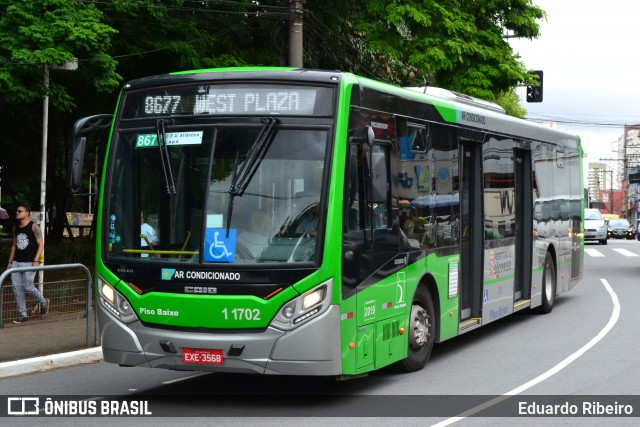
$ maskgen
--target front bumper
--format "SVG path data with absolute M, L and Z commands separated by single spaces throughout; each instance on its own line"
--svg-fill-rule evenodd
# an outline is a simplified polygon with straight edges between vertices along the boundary
M 607 230 L 605 229 L 603 230 L 585 230 L 584 236 L 584 240 L 603 240 L 607 239 Z
M 624 239 L 632 239 L 633 237 L 633 233 L 626 229 L 614 230 L 616 229 L 609 231 L 608 236 L 609 238 Z
M 105 361 L 127 366 L 151 367 L 178 370 L 295 375 L 341 375 L 342 369 L 339 329 L 340 323 L 340 306 L 331 305 L 328 310 L 317 318 L 291 331 L 282 331 L 272 327 L 257 331 L 235 331 L 231 330 L 199 331 L 167 329 L 156 327 L 146 326 L 139 321 L 128 324 L 122 323 L 98 304 L 97 314 L 102 347 Z M 181 348 L 223 349 L 224 353 L 224 364 L 220 365 L 191 364 L 183 362 Z M 228 355 L 233 345 L 236 353 L 242 347 L 241 354 L 236 356 Z

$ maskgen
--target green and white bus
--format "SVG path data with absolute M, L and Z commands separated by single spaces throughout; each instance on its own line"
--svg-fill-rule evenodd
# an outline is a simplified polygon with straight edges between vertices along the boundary
M 392 364 L 409 372 L 425 366 L 434 345 L 526 308 L 550 312 L 557 296 L 573 287 L 581 279 L 583 267 L 581 146 L 578 137 L 507 116 L 497 105 L 437 88 L 400 88 L 347 73 L 285 68 L 240 68 L 190 71 L 133 80 L 123 88 L 114 116 L 91 116 L 78 121 L 73 131 L 76 137 L 71 184 L 78 187 L 86 132 L 103 127 L 111 129 L 99 194 L 96 250 L 97 317 L 104 360 L 116 364 L 170 369 L 271 374 L 342 376 L 360 375 Z

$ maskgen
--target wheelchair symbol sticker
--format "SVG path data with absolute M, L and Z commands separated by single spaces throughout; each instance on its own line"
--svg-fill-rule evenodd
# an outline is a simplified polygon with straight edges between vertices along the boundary
M 227 238 L 227 230 L 224 228 L 206 228 L 205 243 L 204 261 L 209 262 L 225 262 L 229 263 L 235 261 L 236 241 L 237 229 L 229 229 L 229 235 Z

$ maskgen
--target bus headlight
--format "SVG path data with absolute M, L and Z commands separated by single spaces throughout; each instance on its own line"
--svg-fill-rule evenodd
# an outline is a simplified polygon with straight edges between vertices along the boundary
M 289 330 L 305 323 L 309 320 L 316 317 L 328 309 L 331 303 L 331 292 L 333 280 L 331 279 L 318 286 L 284 305 L 277 314 L 270 325 L 282 330 Z
M 103 280 L 101 277 L 98 277 L 98 283 L 102 306 L 109 312 L 124 323 L 131 323 L 138 319 L 133 309 L 126 298 Z
M 101 293 L 104 298 L 110 303 L 113 305 L 115 302 L 115 292 L 113 288 L 107 284 L 106 283 L 102 283 Z
M 318 288 L 311 292 L 303 296 L 302 309 L 305 310 L 314 306 L 323 300 L 326 292 L 326 286 Z

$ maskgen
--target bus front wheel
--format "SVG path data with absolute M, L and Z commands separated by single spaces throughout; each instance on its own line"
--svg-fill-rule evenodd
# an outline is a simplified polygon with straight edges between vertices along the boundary
M 556 282 L 557 280 L 555 267 L 551 253 L 547 252 L 545 257 L 542 287 L 542 304 L 539 311 L 544 314 L 551 312 L 554 304 L 556 291 Z
M 401 371 L 408 372 L 418 371 L 424 367 L 430 356 L 433 346 L 435 338 L 435 324 L 436 320 L 434 306 L 431 296 L 425 287 L 419 285 L 414 295 L 408 329 L 408 354 L 407 358 L 397 363 Z

